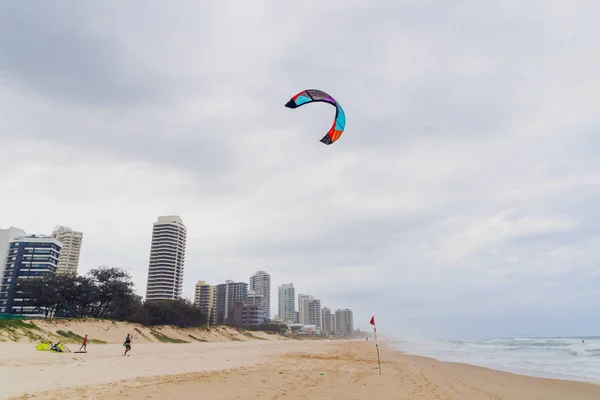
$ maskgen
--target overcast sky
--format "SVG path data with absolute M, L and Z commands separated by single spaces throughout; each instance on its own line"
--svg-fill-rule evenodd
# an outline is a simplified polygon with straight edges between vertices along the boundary
M 30 233 L 48 233 L 58 224 L 85 232 L 79 272 L 101 265 L 119 266 L 132 272 L 139 295 L 144 295 L 152 226 L 159 215 L 179 214 L 189 228 L 183 293 L 191 298 L 195 282 L 247 281 L 258 269 L 272 274 L 272 308 L 277 309 L 277 285 L 293 282 L 297 293 L 313 294 L 331 309 L 352 308 L 356 325 L 365 331 L 374 313 L 380 333 L 408 337 L 597 334 L 600 330 L 600 168 L 599 164 L 600 54 L 599 2 L 595 1 L 426 1 L 239 1 L 178 1 L 42 1 L 0 2 L 0 227 L 16 226 Z M 292 110 L 283 107 L 292 95 L 306 88 L 324 89 L 342 103 L 348 120 L 345 133 L 331 147 L 318 142 L 332 124 L 335 108 L 321 102 Z

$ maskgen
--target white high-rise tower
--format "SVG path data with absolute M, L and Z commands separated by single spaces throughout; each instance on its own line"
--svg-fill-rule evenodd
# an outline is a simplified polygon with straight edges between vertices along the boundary
M 299 323 L 307 325 L 314 325 L 320 328 L 322 327 L 321 304 L 319 299 L 317 299 L 313 296 L 305 294 L 298 294 Z
M 289 284 L 284 284 L 278 287 L 278 293 L 279 319 L 280 319 L 287 323 L 294 323 L 296 318 L 295 303 L 295 289 L 292 282 Z
M 151 249 L 146 292 L 146 300 L 156 300 L 163 299 L 172 300 L 179 299 L 182 294 L 183 279 L 187 230 L 182 220 L 179 216 L 161 216 L 153 225 L 153 229 Z
M 13 227 L 9 227 L 8 229 L 0 229 L 0 284 L 1 286 L 3 281 L 4 275 L 4 270 L 6 262 L 9 246 L 9 242 L 19 237 L 26 236 L 26 232 L 21 229 Z
M 83 237 L 83 233 L 81 232 L 74 231 L 70 228 L 62 226 L 58 226 L 53 229 L 52 236 L 62 243 L 58 264 L 56 271 L 57 274 L 66 273 L 76 274 L 77 272 Z
M 262 295 L 261 305 L 260 303 L 261 309 L 265 312 L 265 316 L 269 321 L 271 318 L 271 298 L 270 294 L 271 282 L 270 276 L 267 272 L 263 271 L 258 271 L 250 277 L 250 283 L 249 288 L 253 291 L 258 295 Z

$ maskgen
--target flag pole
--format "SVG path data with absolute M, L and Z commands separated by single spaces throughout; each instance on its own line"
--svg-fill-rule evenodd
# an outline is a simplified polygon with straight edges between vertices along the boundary
M 376 327 L 375 323 L 374 316 L 373 316 L 370 322 L 374 327 L 374 333 L 376 346 L 378 362 L 378 368 L 381 376 L 381 370 L 380 359 L 378 343 L 377 338 Z

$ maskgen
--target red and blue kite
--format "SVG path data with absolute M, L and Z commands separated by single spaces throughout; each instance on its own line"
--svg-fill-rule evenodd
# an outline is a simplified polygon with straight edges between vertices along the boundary
M 285 106 L 288 108 L 294 109 L 308 103 L 317 102 L 326 102 L 336 107 L 336 112 L 333 124 L 328 132 L 320 141 L 326 145 L 330 145 L 339 139 L 345 129 L 346 121 L 345 113 L 339 103 L 328 94 L 320 90 L 310 89 L 301 92 L 292 97 L 290 101 L 287 102 Z

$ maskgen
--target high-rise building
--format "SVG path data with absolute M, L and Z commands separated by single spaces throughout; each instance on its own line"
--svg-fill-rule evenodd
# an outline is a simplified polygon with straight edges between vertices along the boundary
M 235 282 L 231 280 L 227 280 L 225 284 L 220 284 L 216 286 L 216 309 L 217 323 L 233 322 L 235 302 L 239 300 L 246 302 L 248 297 L 248 284 L 244 282 Z
M 311 296 L 307 294 L 298 294 L 298 315 L 299 313 L 298 323 L 303 324 L 309 324 L 308 319 L 308 300 Z
M 26 305 L 27 299 L 22 298 L 16 287 L 18 281 L 26 279 L 36 279 L 56 272 L 62 244 L 57 239 L 43 235 L 30 235 L 16 238 L 10 241 L 0 288 L 0 313 L 17 314 L 28 316 L 36 316 L 45 313 L 41 310 L 34 312 L 34 307 Z
M 348 309 L 339 309 L 335 311 L 336 327 L 336 334 L 344 336 L 348 336 L 352 334 L 354 330 L 353 325 L 353 314 L 352 310 Z
M 309 300 L 308 304 L 309 310 L 309 325 L 315 325 L 320 330 L 322 327 L 321 300 L 314 298 Z
M 320 329 L 322 325 L 321 316 L 321 305 L 320 301 L 313 296 L 305 294 L 299 294 L 298 297 L 299 319 L 299 323 L 306 325 L 314 325 Z
M 9 227 L 8 229 L 0 229 L 0 286 L 2 282 L 3 273 L 6 262 L 6 258 L 8 251 L 10 242 L 15 239 L 22 236 L 26 236 L 26 232 L 21 229 L 13 227 Z
M 216 290 L 214 286 L 208 284 L 204 281 L 198 281 L 195 286 L 194 299 L 194 304 L 198 307 L 205 313 L 206 313 L 208 322 L 212 324 L 216 323 Z
M 332 314 L 329 308 L 327 307 L 323 307 L 321 311 L 322 318 L 322 322 L 321 329 L 324 334 L 332 334 L 335 332 L 332 328 Z
M 182 292 L 185 257 L 187 230 L 182 220 L 179 216 L 160 216 L 157 221 L 153 224 L 153 228 L 146 294 L 146 301 L 163 299 L 170 300 L 180 299 Z
M 84 233 L 75 231 L 68 227 L 58 226 L 52 231 L 52 236 L 61 242 L 62 246 L 56 273 L 69 273 L 76 274 L 78 267 L 82 243 Z
M 258 271 L 250 277 L 250 285 L 249 289 L 253 291 L 257 294 L 262 295 L 262 301 L 261 308 L 263 309 L 266 320 L 271 320 L 271 277 L 267 272 L 263 271 Z
M 296 321 L 295 300 L 295 289 L 292 282 L 288 284 L 284 284 L 278 287 L 278 298 L 279 318 L 286 323 L 293 323 Z
M 337 334 L 336 327 L 336 317 L 335 312 L 333 313 L 331 313 L 331 334 Z

